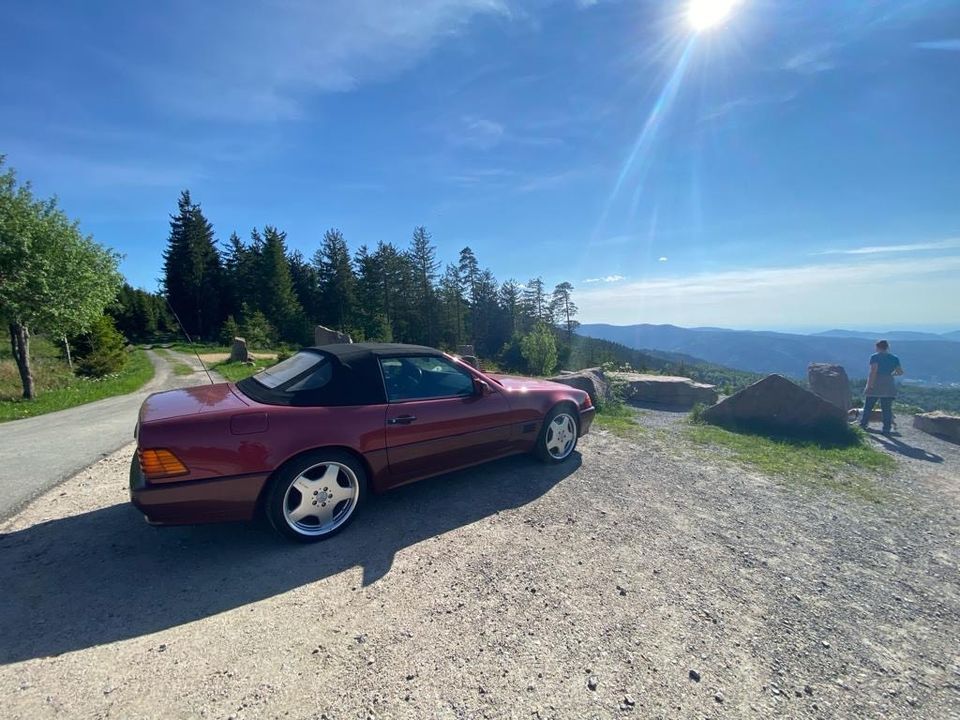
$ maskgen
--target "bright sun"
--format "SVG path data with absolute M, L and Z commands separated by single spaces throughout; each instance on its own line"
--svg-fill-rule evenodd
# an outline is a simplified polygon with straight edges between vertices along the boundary
M 690 0 L 687 13 L 688 22 L 697 33 L 709 30 L 718 26 L 726 20 L 740 0 Z

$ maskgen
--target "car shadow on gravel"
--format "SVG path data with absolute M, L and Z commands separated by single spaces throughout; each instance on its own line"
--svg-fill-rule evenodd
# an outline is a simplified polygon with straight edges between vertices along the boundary
M 416 483 L 370 499 L 351 526 L 334 538 L 312 545 L 295 545 L 252 523 L 162 528 L 150 527 L 130 504 L 119 504 L 0 535 L 0 584 L 5 596 L 0 608 L 0 664 L 45 657 L 156 632 L 268 598 L 359 565 L 363 570 L 363 585 L 370 585 L 388 573 L 398 550 L 537 499 L 580 468 L 582 458 L 577 452 L 564 464 L 547 466 L 525 456 L 504 459 L 476 468 Z

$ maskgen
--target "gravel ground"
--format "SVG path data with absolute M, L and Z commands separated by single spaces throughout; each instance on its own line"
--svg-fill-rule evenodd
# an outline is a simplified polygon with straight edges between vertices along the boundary
M 648 427 L 633 443 L 596 430 L 567 465 L 547 468 L 527 458 L 514 458 L 401 489 L 373 500 L 347 532 L 318 546 L 293 546 L 252 525 L 154 529 L 147 526 L 126 502 L 126 472 L 132 447 L 112 455 L 40 498 L 0 528 L 0 580 L 7 593 L 0 610 L 0 716 L 7 718 L 83 717 L 260 718 L 770 718 L 960 718 L 959 447 L 919 434 L 881 441 L 899 456 L 899 470 L 878 480 L 888 499 L 878 506 L 828 491 L 801 489 L 752 473 L 684 440 L 674 415 L 646 410 L 639 420 Z

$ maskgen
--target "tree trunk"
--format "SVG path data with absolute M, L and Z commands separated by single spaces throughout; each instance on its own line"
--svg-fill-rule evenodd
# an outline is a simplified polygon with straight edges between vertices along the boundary
M 19 371 L 23 388 L 23 399 L 34 399 L 34 381 L 30 367 L 29 352 L 29 331 L 27 327 L 19 323 L 11 323 L 9 327 L 13 352 Z
M 73 372 L 74 370 L 69 342 L 66 336 L 63 336 L 63 341 L 66 357 L 70 371 Z

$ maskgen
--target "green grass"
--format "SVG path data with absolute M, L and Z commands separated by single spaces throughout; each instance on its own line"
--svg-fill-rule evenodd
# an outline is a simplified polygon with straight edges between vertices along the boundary
M 822 440 L 801 440 L 744 432 L 735 432 L 710 425 L 692 424 L 685 429 L 687 437 L 697 444 L 707 447 L 719 447 L 728 451 L 734 460 L 791 483 L 813 488 L 825 488 L 851 495 L 873 502 L 881 502 L 885 496 L 872 477 L 877 473 L 892 469 L 896 463 L 890 456 L 866 445 L 860 432 L 851 430 L 849 439 L 831 442 Z
M 636 421 L 637 412 L 621 402 L 608 402 L 599 407 L 594 420 L 596 425 L 607 430 L 621 438 L 630 439 L 635 439 L 643 434 L 644 430 Z
M 276 363 L 276 359 L 254 359 L 253 364 L 222 362 L 213 365 L 210 369 L 219 373 L 225 378 L 230 381 L 235 382 L 250 376 L 263 369 Z
M 131 351 L 126 367 L 118 373 L 99 379 L 85 378 L 73 375 L 52 344 L 35 339 L 31 343 L 32 367 L 35 380 L 36 396 L 34 400 L 22 400 L 22 388 L 14 361 L 6 358 L 0 359 L 0 422 L 39 415 L 68 408 L 113 396 L 132 392 L 140 388 L 152 378 L 154 373 L 153 365 L 143 350 Z
M 194 370 L 190 365 L 178 359 L 170 353 L 169 349 L 163 348 L 153 348 L 154 352 L 158 353 L 169 360 L 172 366 L 173 373 L 178 376 L 184 376 L 193 374 Z

